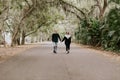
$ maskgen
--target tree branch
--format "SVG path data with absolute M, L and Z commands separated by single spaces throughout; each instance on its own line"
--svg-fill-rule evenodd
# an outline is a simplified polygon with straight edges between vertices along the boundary
M 37 30 L 43 26 L 43 24 L 45 24 L 45 22 L 41 24 L 33 31 L 25 35 L 25 37 L 36 32 Z
M 73 11 L 69 10 L 66 10 L 69 12 L 75 15 L 76 15 L 76 16 L 79 20 L 83 20 L 82 19 L 78 14 Z
M 94 6 L 98 6 L 98 7 L 101 13 L 102 9 L 102 6 L 101 8 L 99 0 L 96 0 L 97 4 Z
M 30 9 L 30 5 L 28 1 L 26 0 L 25 1 L 29 7 Z
M 19 23 L 17 28 L 16 29 L 15 33 L 13 35 L 12 41 L 14 41 L 14 40 L 17 35 L 21 25 L 23 20 L 33 11 L 36 4 L 37 3 L 33 1 L 33 5 L 31 5 L 32 7 L 28 9 L 28 10 L 21 19 Z
M 100 11 L 99 17 L 101 20 L 103 16 L 106 9 L 108 5 L 108 4 L 107 0 L 104 0 L 103 8 L 102 5 L 101 7 L 99 0 L 96 0 L 97 4 L 94 6 L 98 6 L 98 7 Z
M 52 21 L 47 23 L 45 22 L 41 23 L 35 30 L 25 35 L 25 37 L 34 33 L 40 28 L 44 25 L 53 23 L 54 21 L 55 20 Z
M 0 15 L 9 8 L 10 7 L 6 7 L 1 11 Z
M 81 10 L 75 6 L 62 0 L 59 0 L 62 6 L 62 4 L 65 4 L 72 7 L 73 8 L 74 8 L 81 13 L 82 13 L 83 16 L 86 17 L 85 13 Z
M 6 22 L 8 29 L 9 27 L 10 32 L 14 33 L 11 29 L 8 23 Z

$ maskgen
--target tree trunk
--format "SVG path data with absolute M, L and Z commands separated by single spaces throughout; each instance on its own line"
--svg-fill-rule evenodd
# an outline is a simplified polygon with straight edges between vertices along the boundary
M 104 0 L 104 4 L 103 7 L 100 12 L 99 18 L 102 19 L 104 15 L 106 9 L 108 5 L 107 0 Z
M 26 35 L 25 37 L 25 31 L 23 31 L 22 34 L 22 40 L 21 45 L 24 45 L 25 43 L 25 39 Z
M 20 36 L 19 38 L 15 37 L 17 38 L 12 39 L 11 47 L 14 47 L 16 45 L 20 45 Z
M 17 38 L 17 45 L 20 45 L 20 38 L 21 37 Z
M 12 39 L 11 47 L 14 47 L 16 44 L 17 39 L 16 41 L 16 39 Z
M 108 1 L 107 3 L 108 0 L 104 0 L 103 7 L 100 5 L 100 1 L 99 0 L 95 0 L 97 1 L 97 5 L 100 11 L 99 17 L 100 21 L 103 17 L 106 9 L 108 5 Z
M 17 39 L 15 38 L 18 36 L 20 29 L 22 23 L 25 18 L 29 15 L 30 15 L 30 13 L 34 10 L 34 6 L 30 8 L 26 11 L 28 12 L 25 12 L 24 16 L 22 17 L 17 27 L 16 28 L 12 37 L 12 42 L 11 46 L 13 47 L 16 43 Z M 36 6 L 36 3 L 35 4 Z
M 12 40 L 11 47 L 14 47 L 16 45 L 20 45 L 20 27 L 19 29 L 20 23 L 17 27 L 17 28 L 14 29 L 14 34 L 13 32 Z

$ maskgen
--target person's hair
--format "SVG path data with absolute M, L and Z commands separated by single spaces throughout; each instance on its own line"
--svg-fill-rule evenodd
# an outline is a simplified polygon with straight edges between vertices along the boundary
M 54 30 L 54 33 L 57 33 L 57 30 Z
M 69 32 L 66 32 L 66 34 L 69 34 Z

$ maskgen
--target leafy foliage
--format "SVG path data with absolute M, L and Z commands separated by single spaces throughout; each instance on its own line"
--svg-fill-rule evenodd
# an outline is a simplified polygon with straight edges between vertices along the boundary
M 109 0 L 118 4 L 120 4 L 120 0 Z
M 104 26 L 106 26 L 103 30 L 102 35 L 103 33 L 102 38 L 102 45 L 105 49 L 112 50 L 118 50 L 120 46 L 120 9 L 115 8 L 113 9 L 109 12 L 109 13 L 107 17 L 106 25 Z
M 120 51 L 119 47 L 120 49 L 120 9 L 114 8 L 115 9 L 111 9 L 107 17 L 105 19 L 107 20 L 100 21 L 96 19 L 92 19 L 86 20 L 81 21 L 80 25 L 82 25 L 78 27 L 76 33 L 75 32 L 76 39 L 80 41 L 81 43 L 90 45 L 95 46 L 100 46 L 107 50 Z
M 77 31 L 78 30 L 76 34 L 77 39 L 81 39 L 80 40 L 83 44 L 87 44 L 92 45 L 94 46 L 98 44 L 100 40 L 100 28 L 99 30 L 100 26 L 100 22 L 98 20 L 94 19 L 89 19 L 89 21 L 84 20 L 80 22 L 82 23 L 80 23 L 81 25 L 82 26 L 78 27 Z

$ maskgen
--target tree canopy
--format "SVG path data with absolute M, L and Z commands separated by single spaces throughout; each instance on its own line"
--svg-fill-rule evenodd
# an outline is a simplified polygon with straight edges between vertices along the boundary
M 0 0 L 0 30 L 1 34 L 4 32 L 10 32 L 12 35 L 12 42 L 11 46 L 19 45 L 25 43 L 25 38 L 28 36 L 36 36 L 42 33 L 48 37 L 50 36 L 55 25 L 56 26 L 63 26 L 63 27 L 66 31 L 68 27 L 72 32 L 73 33 L 75 33 L 75 40 L 82 43 L 87 44 L 94 46 L 100 46 L 106 49 L 110 49 L 114 50 L 120 46 L 118 45 L 120 41 L 119 36 L 119 26 L 120 16 L 119 12 L 120 4 L 120 0 Z M 0 34 L 0 41 L 4 40 L 4 36 Z M 22 39 L 21 41 L 19 40 Z

